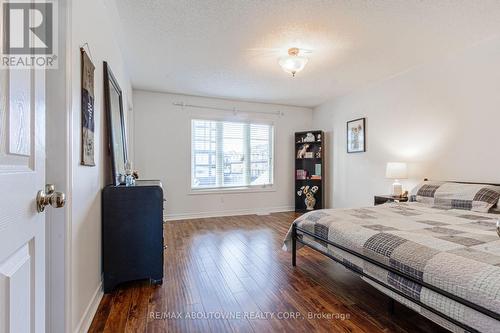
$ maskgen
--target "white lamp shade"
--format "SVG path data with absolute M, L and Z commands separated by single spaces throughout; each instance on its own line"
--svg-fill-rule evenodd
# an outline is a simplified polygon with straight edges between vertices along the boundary
M 281 66 L 284 71 L 290 73 L 294 75 L 304 69 L 304 68 L 308 61 L 308 59 L 304 57 L 298 56 L 285 56 L 287 57 L 282 57 L 279 61 L 279 65 Z
M 407 169 L 407 165 L 406 163 L 396 162 L 389 162 L 388 164 L 387 162 L 386 173 L 386 178 L 393 179 L 406 179 L 408 176 Z

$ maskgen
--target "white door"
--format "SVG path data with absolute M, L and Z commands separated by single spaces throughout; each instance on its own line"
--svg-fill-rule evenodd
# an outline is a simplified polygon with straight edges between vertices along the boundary
M 43 213 L 38 213 L 35 200 L 39 190 L 45 187 L 45 71 L 40 69 L 0 69 L 0 333 L 45 332 L 45 218 Z

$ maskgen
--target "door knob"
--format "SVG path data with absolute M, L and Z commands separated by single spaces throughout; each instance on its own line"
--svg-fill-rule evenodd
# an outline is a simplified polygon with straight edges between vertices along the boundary
M 44 190 L 39 190 L 37 196 L 36 200 L 37 206 L 37 211 L 40 213 L 44 211 L 46 206 L 50 204 L 53 208 L 59 208 L 64 207 L 65 203 L 65 194 L 62 192 L 55 192 L 55 185 L 51 184 L 47 184 Z

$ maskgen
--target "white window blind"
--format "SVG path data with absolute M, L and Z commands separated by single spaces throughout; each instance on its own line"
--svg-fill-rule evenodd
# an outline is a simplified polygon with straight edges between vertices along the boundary
M 201 189 L 222 188 L 260 186 L 273 184 L 273 149 L 274 129 L 272 125 L 206 120 L 192 120 L 192 170 L 191 185 L 192 189 Z

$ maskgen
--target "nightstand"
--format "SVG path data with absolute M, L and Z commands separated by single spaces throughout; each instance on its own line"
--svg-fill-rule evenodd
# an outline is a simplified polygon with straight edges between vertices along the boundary
M 406 202 L 408 201 L 408 197 L 397 197 L 390 195 L 375 195 L 374 198 L 374 203 L 375 207 L 377 205 L 383 204 L 387 202 Z

